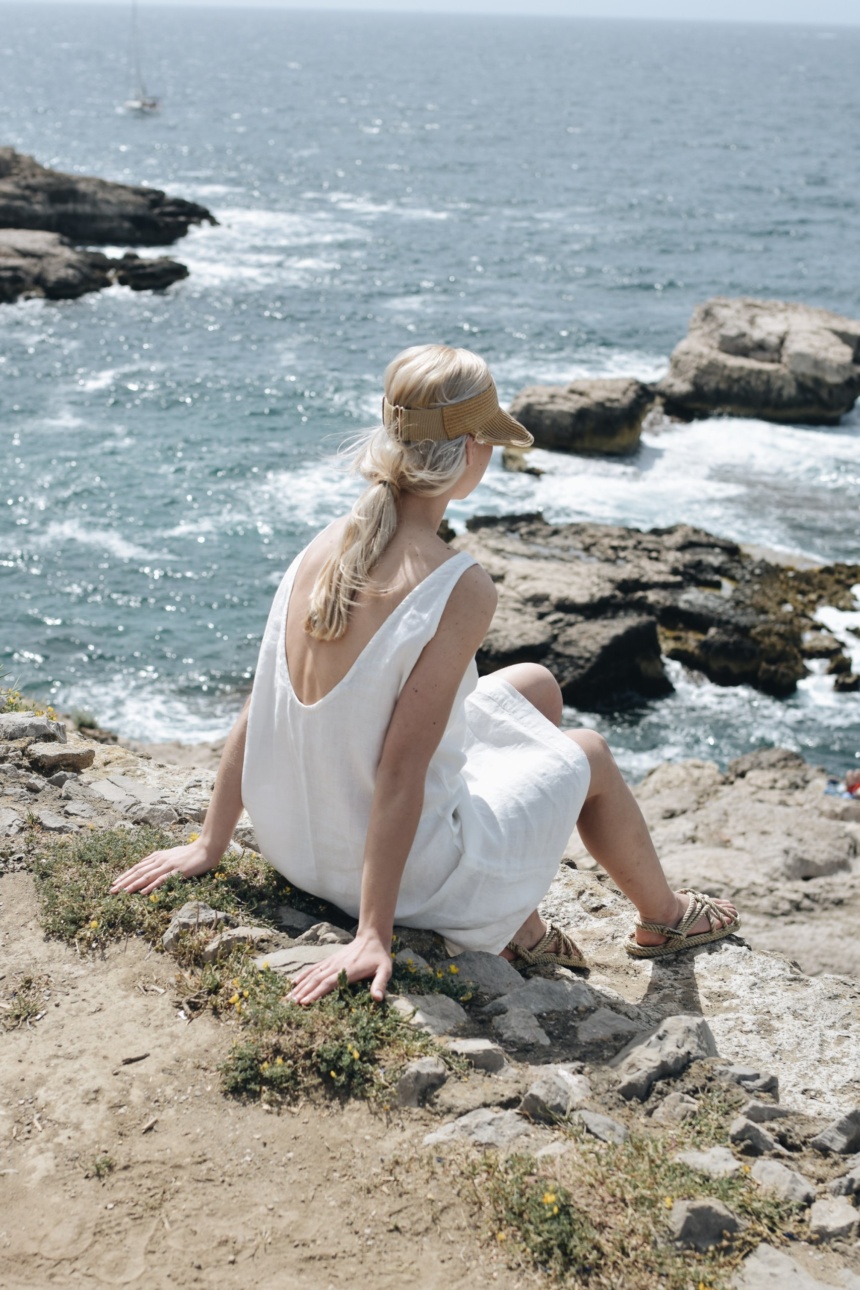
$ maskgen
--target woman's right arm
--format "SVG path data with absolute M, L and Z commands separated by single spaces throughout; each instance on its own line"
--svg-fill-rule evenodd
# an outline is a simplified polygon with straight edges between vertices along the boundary
M 189 844 L 152 853 L 115 879 L 110 889 L 111 893 L 122 891 L 149 894 L 174 874 L 178 873 L 184 877 L 193 877 L 214 869 L 228 847 L 242 811 L 241 783 L 250 695 L 225 743 L 211 799 L 199 837 Z

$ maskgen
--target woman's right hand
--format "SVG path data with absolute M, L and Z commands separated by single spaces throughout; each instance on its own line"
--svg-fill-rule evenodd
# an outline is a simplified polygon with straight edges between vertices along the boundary
M 115 879 L 110 888 L 110 893 L 115 894 L 122 891 L 148 895 L 175 873 L 187 878 L 198 876 L 215 868 L 221 857 L 213 852 L 200 838 L 188 844 L 151 853 Z

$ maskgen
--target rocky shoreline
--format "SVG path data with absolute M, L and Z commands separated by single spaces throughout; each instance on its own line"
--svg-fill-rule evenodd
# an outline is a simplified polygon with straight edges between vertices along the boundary
M 54 171 L 7 146 L 0 148 L 0 304 L 40 296 L 51 300 L 72 299 L 115 283 L 137 290 L 163 290 L 189 274 L 186 266 L 168 257 L 145 259 L 131 252 L 114 259 L 91 249 L 93 244 L 144 246 L 168 245 L 184 235 L 192 225 L 218 222 L 205 207 L 157 190 Z

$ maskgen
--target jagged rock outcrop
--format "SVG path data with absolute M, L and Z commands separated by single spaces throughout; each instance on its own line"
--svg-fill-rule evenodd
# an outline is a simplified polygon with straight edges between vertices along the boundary
M 805 660 L 819 647 L 830 652 L 834 640 L 814 630 L 813 613 L 822 602 L 852 609 L 851 586 L 860 581 L 860 566 L 835 565 L 817 569 L 790 569 L 746 554 L 735 544 L 684 524 L 648 532 L 590 523 L 553 525 L 534 515 L 472 519 L 454 545 L 475 555 L 495 580 L 499 594 L 498 611 L 477 659 L 483 672 L 525 660 L 544 663 L 555 673 L 567 703 L 586 708 L 621 702 L 631 695 L 659 696 L 672 689 L 661 661 L 664 654 L 702 672 L 718 685 L 748 684 L 773 695 L 789 695 L 806 672 Z
M 99 178 L 58 172 L 42 166 L 33 157 L 19 153 L 10 146 L 0 149 L 0 228 L 40 230 L 60 234 L 80 244 L 107 243 L 125 245 L 166 245 L 185 235 L 191 225 L 217 222 L 211 212 L 201 205 L 145 187 L 111 182 Z
M 67 238 L 58 234 L 27 229 L 0 229 L 0 303 L 10 303 L 21 298 L 43 297 L 52 300 L 73 299 L 90 292 L 102 290 L 115 282 L 135 290 L 162 290 L 189 275 L 183 264 L 167 257 L 147 260 L 129 252 L 120 258 L 111 258 L 100 252 L 75 247 Z
M 819 308 L 780 301 L 717 297 L 695 308 L 687 335 L 671 355 L 669 372 L 657 387 L 669 411 L 688 416 L 719 414 L 754 417 L 773 421 L 836 425 L 860 394 L 860 323 Z
M 525 388 L 516 395 L 510 407 L 510 413 L 533 434 L 537 446 L 553 450 L 588 454 L 601 453 L 615 455 L 630 453 L 638 446 L 645 417 L 655 402 L 655 395 L 650 387 L 632 378 L 612 379 L 581 379 L 562 386 L 536 385 Z

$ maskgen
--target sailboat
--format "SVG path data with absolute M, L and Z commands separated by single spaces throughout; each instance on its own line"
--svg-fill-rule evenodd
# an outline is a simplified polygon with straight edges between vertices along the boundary
M 126 112 L 143 116 L 152 115 L 159 110 L 160 102 L 159 98 L 147 93 L 141 70 L 140 45 L 137 16 L 137 2 L 133 0 L 132 5 L 131 52 L 131 61 L 134 72 L 134 88 L 132 96 L 124 102 L 123 108 Z

